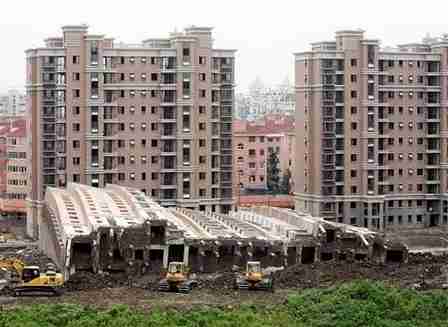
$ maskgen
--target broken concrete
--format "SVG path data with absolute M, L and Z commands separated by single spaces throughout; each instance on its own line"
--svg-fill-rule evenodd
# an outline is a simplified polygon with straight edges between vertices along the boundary
M 74 273 L 82 271 L 98 273 L 121 272 L 130 275 L 137 275 L 152 271 L 158 271 L 172 261 L 184 261 L 194 272 L 211 273 L 218 271 L 230 271 L 233 266 L 245 266 L 247 261 L 260 261 L 263 267 L 278 267 L 299 264 L 310 264 L 322 261 L 374 260 L 380 262 L 392 261 L 407 261 L 407 248 L 399 243 L 391 243 L 380 235 L 367 229 L 329 222 L 319 218 L 298 214 L 291 210 L 265 207 L 241 210 L 227 215 L 183 209 L 169 209 L 161 207 L 138 190 L 112 185 L 99 189 L 83 185 L 69 183 L 66 190 L 49 188 L 46 194 L 46 199 L 39 227 L 39 246 L 58 266 L 68 279 Z

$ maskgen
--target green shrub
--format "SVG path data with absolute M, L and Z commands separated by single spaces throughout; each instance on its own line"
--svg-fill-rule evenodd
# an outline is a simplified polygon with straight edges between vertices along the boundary
M 328 289 L 309 289 L 290 297 L 286 304 L 269 307 L 243 305 L 237 309 L 227 310 L 215 308 L 204 308 L 183 312 L 171 310 L 154 309 L 150 313 L 132 309 L 123 305 L 118 305 L 106 310 L 99 310 L 71 304 L 39 305 L 25 306 L 8 311 L 0 311 L 0 327 L 59 327 L 63 326 L 72 327 L 173 327 L 177 326 L 194 327 L 212 326 L 217 327 L 244 327 L 329 326 L 333 327 L 344 326 L 389 326 L 393 327 L 416 326 L 448 326 L 448 296 L 442 291 L 422 293 L 411 290 L 389 287 L 382 283 L 367 281 L 359 281 Z

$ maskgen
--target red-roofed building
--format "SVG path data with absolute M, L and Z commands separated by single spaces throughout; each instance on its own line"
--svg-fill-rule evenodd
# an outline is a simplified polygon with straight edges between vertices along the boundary
M 294 121 L 294 117 L 283 115 L 267 115 L 262 119 L 254 121 L 238 120 L 234 120 L 233 127 L 234 167 L 235 185 L 240 185 L 246 189 L 267 189 L 266 160 L 270 151 L 277 151 L 280 162 L 280 176 L 282 177 L 288 169 L 293 174 L 293 151 L 295 142 Z
M 27 137 L 27 121 L 24 119 L 12 118 L 0 121 L 0 213 L 3 215 L 7 214 L 24 216 L 26 212 L 26 207 L 25 200 L 28 194 L 30 185 L 29 172 L 29 141 Z

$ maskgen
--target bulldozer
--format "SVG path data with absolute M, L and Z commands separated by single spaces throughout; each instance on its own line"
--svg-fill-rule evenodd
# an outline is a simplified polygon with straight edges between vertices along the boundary
M 64 279 L 62 273 L 57 273 L 54 265 L 52 264 L 47 265 L 47 269 L 45 273 L 41 273 L 39 266 L 26 266 L 20 259 L 14 258 L 4 258 L 0 260 L 0 269 L 10 274 L 6 287 L 10 288 L 15 296 L 20 296 L 26 294 L 43 294 L 61 295 L 62 289 L 64 283 Z
M 190 274 L 189 268 L 182 262 L 170 262 L 167 270 L 159 284 L 158 290 L 161 291 L 171 292 L 188 293 L 192 290 L 193 287 L 197 286 L 197 282 L 195 279 L 193 274 Z
M 257 290 L 274 291 L 274 284 L 272 274 L 264 274 L 261 268 L 261 263 L 258 261 L 247 261 L 246 271 L 242 273 L 238 273 L 236 276 L 234 288 L 241 290 Z

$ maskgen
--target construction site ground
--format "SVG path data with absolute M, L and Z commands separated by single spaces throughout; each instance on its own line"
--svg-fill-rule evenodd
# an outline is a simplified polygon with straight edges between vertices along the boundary
M 289 294 L 300 292 L 300 289 L 314 287 L 327 288 L 337 284 L 359 279 L 366 279 L 383 281 L 401 287 L 424 290 L 444 288 L 447 281 L 446 268 L 448 264 L 448 256 L 435 256 L 427 255 L 411 255 L 409 264 L 401 264 L 378 265 L 366 262 L 327 262 L 310 265 L 296 265 L 275 273 L 275 292 L 249 291 L 238 291 L 233 289 L 233 273 L 229 272 L 204 275 L 198 277 L 199 285 L 189 294 L 164 293 L 156 291 L 160 274 L 147 275 L 131 280 L 122 274 L 116 275 L 95 275 L 87 272 L 77 273 L 71 280 L 67 282 L 64 294 L 59 297 L 26 297 L 16 298 L 12 297 L 5 291 L 0 299 L 4 308 L 35 304 L 62 303 L 73 303 L 101 308 L 107 308 L 116 304 L 125 304 L 131 307 L 143 309 L 160 308 L 183 310 L 188 310 L 199 307 L 209 307 L 232 308 L 242 305 L 272 305 L 284 303 Z
M 225 272 L 198 275 L 198 286 L 189 294 L 163 293 L 157 291 L 160 274 L 156 273 L 130 278 L 123 273 L 112 275 L 108 274 L 98 275 L 88 272 L 79 272 L 72 276 L 66 284 L 64 294 L 59 297 L 12 297 L 9 290 L 0 290 L 0 305 L 4 308 L 9 308 L 26 305 L 53 303 L 73 303 L 101 308 L 107 308 L 116 304 L 126 304 L 134 308 L 148 309 L 153 308 L 170 308 L 178 310 L 188 310 L 199 307 L 219 307 L 232 308 L 242 305 L 272 305 L 284 303 L 290 293 L 296 293 L 305 288 L 328 288 L 340 283 L 360 279 L 382 281 L 404 288 L 414 288 L 422 290 L 445 288 L 448 283 L 448 254 L 447 247 L 435 255 L 423 247 L 422 253 L 410 253 L 408 262 L 404 264 L 393 263 L 389 264 L 376 264 L 369 262 L 328 261 L 307 265 L 302 264 L 288 267 L 274 274 L 275 293 L 259 291 L 238 291 L 233 289 L 234 272 Z M 0 244 L 0 257 L 17 257 L 29 265 L 38 265 L 43 269 L 50 260 L 37 250 L 36 244 L 19 237 L 13 240 Z M 446 231 L 432 229 L 428 232 L 421 231 L 417 234 L 426 236 L 434 234 L 438 237 L 446 235 Z

